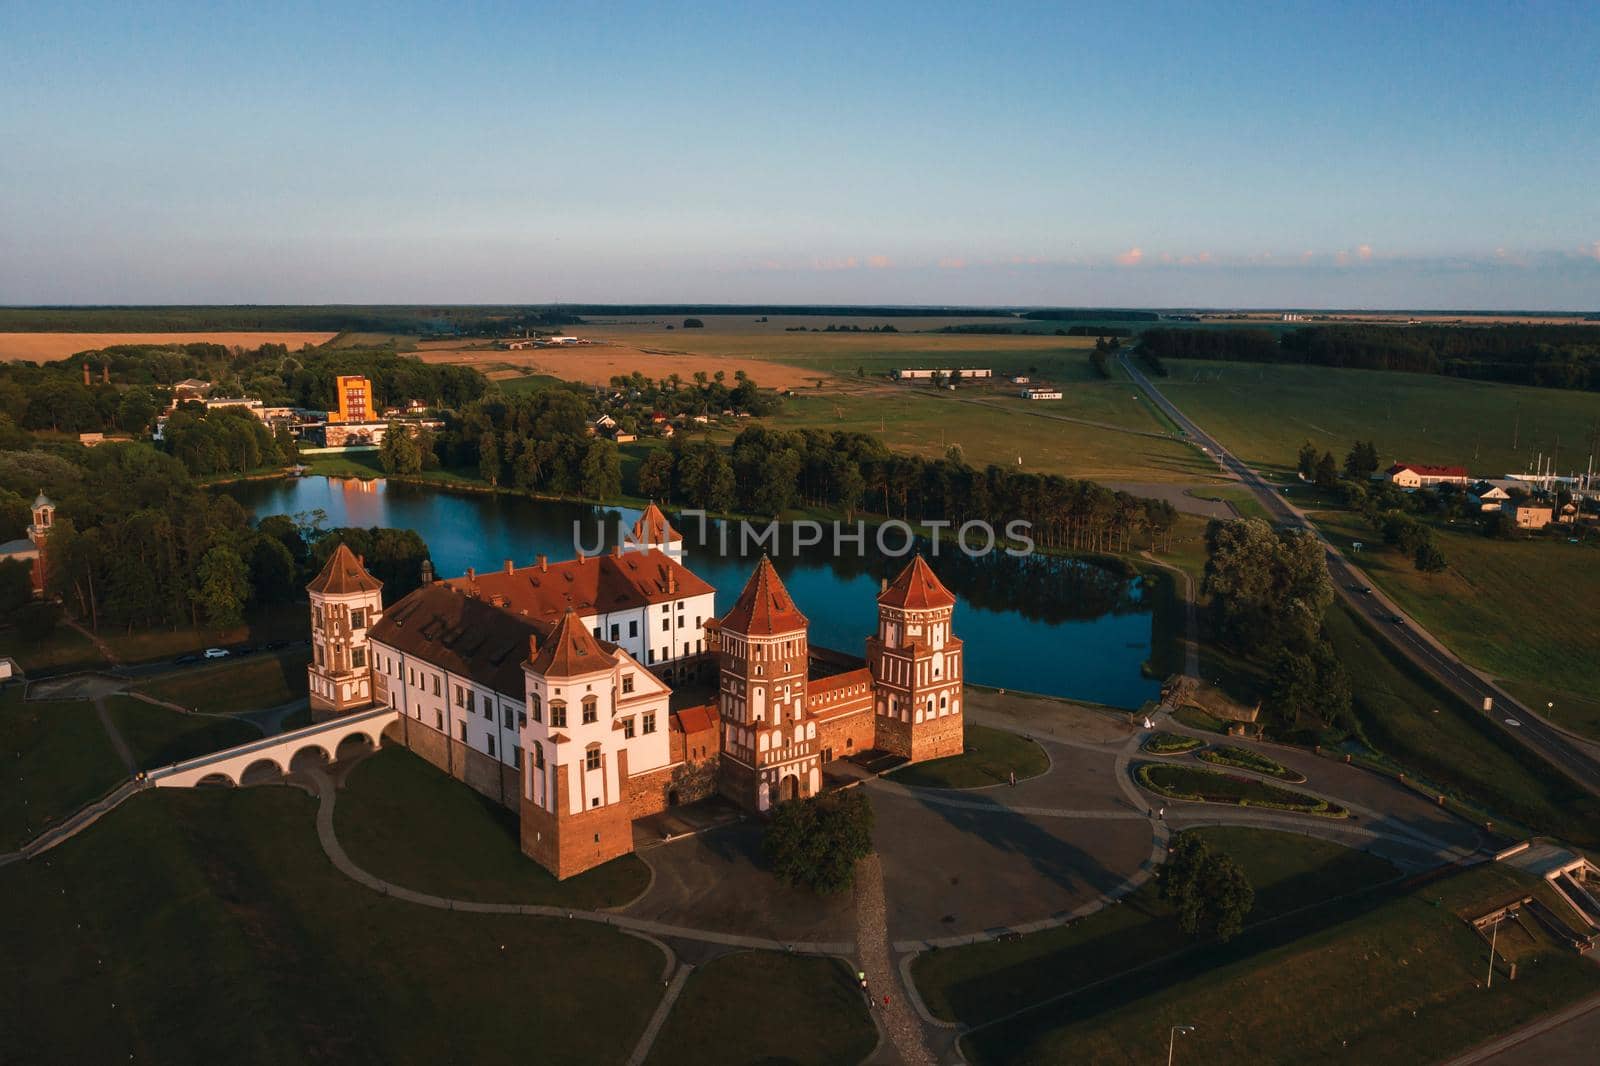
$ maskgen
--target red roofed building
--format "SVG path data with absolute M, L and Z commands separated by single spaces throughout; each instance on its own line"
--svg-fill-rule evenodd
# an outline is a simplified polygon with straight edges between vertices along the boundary
M 1459 466 L 1436 466 L 1408 463 L 1396 463 L 1385 472 L 1384 478 L 1399 488 L 1408 489 L 1423 488 L 1445 483 L 1466 486 L 1470 480 L 1466 468 Z
M 373 702 L 370 673 L 369 631 L 383 615 L 382 584 L 365 569 L 363 560 L 342 543 L 337 545 L 320 572 L 307 587 L 311 606 L 312 661 L 308 665 L 308 696 L 313 718 L 337 714 L 369 705 Z

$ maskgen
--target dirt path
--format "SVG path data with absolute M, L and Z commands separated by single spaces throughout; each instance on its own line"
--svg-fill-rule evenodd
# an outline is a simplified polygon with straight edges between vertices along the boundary
M 911 1066 L 934 1066 L 937 1060 L 930 1048 L 929 1035 L 911 1005 L 911 1000 L 891 956 L 887 925 L 887 910 L 881 861 L 874 852 L 858 863 L 855 875 L 855 904 L 860 965 L 866 974 L 879 1024 L 887 1033 L 900 1061 Z M 884 1003 L 885 994 L 890 997 L 886 1007 Z
M 121 661 L 108 644 L 97 635 L 69 617 L 64 617 L 62 621 L 90 641 L 96 648 L 108 664 L 114 667 L 121 665 Z
M 136 775 L 140 769 L 129 747 L 111 717 L 106 706 L 105 697 L 97 696 L 93 701 L 97 715 L 114 749 L 129 771 L 130 776 Z

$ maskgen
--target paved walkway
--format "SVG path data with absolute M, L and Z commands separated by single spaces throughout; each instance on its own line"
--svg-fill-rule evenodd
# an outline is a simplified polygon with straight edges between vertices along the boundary
M 665 1022 L 694 969 L 692 965 L 681 963 L 672 977 L 661 1000 L 633 1052 L 627 1061 L 629 1066 L 643 1066 Z
M 1600 993 L 1589 997 L 1500 1038 L 1490 1041 L 1457 1058 L 1450 1060 L 1445 1066 L 1585 1066 L 1589 1066 L 1597 1060 L 1596 1046 L 1600 1044 Z
M 930 1048 L 930 1041 L 921 1019 L 913 1007 L 913 992 L 902 982 L 899 968 L 893 965 L 888 937 L 886 901 L 882 866 L 878 854 L 872 853 L 856 865 L 854 891 L 860 966 L 867 976 L 872 1002 L 871 1009 L 878 1013 L 878 1019 L 900 1061 L 908 1066 L 934 1066 L 937 1060 Z M 879 1047 L 879 1059 L 887 1049 Z

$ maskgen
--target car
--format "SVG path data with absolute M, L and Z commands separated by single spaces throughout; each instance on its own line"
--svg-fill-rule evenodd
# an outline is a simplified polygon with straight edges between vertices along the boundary
M 1373 592 L 1372 588 L 1368 586 L 1360 586 L 1360 590 L 1361 594 L 1366 595 L 1371 595 Z
M 196 654 L 185 654 L 177 657 L 172 660 L 172 665 L 177 665 L 179 666 L 192 664 L 200 661 L 201 657 Z
M 208 648 L 204 651 L 204 658 L 210 660 L 228 657 L 230 653 L 228 649 L 216 647 Z
M 280 650 L 288 646 L 290 642 L 286 640 L 275 640 L 264 643 L 263 650 L 270 651 Z
M 1405 625 L 1405 618 L 1397 614 L 1394 614 L 1389 617 L 1389 621 L 1393 624 L 1398 625 Z

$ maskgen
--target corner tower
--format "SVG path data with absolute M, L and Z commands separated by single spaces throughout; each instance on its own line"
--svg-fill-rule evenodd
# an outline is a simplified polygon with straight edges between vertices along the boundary
M 874 707 L 877 746 L 914 762 L 960 754 L 965 749 L 962 704 L 964 670 L 962 642 L 952 634 L 952 619 L 955 600 L 920 554 L 878 596 L 879 619 L 877 633 L 867 641 L 867 657 L 875 685 Z
M 32 520 L 26 532 L 28 540 L 33 544 L 36 550 L 31 576 L 35 595 L 42 595 L 47 585 L 48 571 L 47 548 L 46 542 L 54 525 L 55 504 L 41 490 L 32 505 Z
M 821 789 L 821 764 L 816 749 L 816 723 L 807 720 L 808 622 L 795 606 L 769 559 L 764 555 L 730 612 L 715 625 L 719 658 L 719 709 L 724 732 L 719 787 L 723 794 L 745 808 L 763 813 L 780 801 L 816 795 Z
M 672 527 L 654 501 L 650 501 L 631 530 L 625 550 L 645 551 L 658 549 L 674 561 L 681 563 L 684 551 L 682 535 Z
M 313 654 L 308 673 L 310 707 L 314 718 L 326 718 L 370 705 L 372 698 L 372 677 L 368 633 L 382 615 L 381 583 L 365 569 L 363 560 L 342 543 L 338 545 L 317 577 L 307 587 L 310 601 Z

